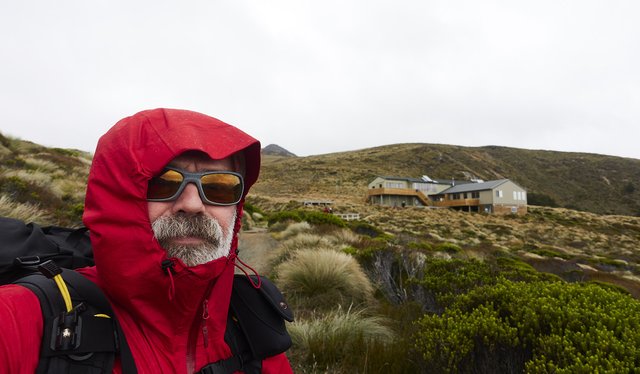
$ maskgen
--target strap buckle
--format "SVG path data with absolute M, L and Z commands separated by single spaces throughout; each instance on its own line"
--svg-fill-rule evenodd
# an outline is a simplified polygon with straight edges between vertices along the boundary
M 50 347 L 53 351 L 66 351 L 78 349 L 81 343 L 82 322 L 82 318 L 80 315 L 86 308 L 84 303 L 80 303 L 71 312 L 63 312 L 54 319 L 53 324 L 53 329 L 51 338 Z

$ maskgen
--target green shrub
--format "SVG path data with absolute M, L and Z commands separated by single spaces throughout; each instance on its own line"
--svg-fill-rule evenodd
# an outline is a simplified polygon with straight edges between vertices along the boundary
M 253 215 L 254 213 L 258 213 L 262 215 L 263 216 L 265 216 L 265 214 L 260 208 L 255 205 L 250 203 L 250 202 L 245 201 L 243 208 L 249 215 Z
M 277 212 L 270 215 L 268 219 L 268 225 L 271 226 L 276 223 L 288 221 L 299 222 L 303 220 L 302 216 L 299 211 L 283 211 L 281 212 Z
M 354 256 L 360 260 L 371 260 L 376 252 L 383 251 L 388 249 L 390 245 L 387 236 L 381 236 L 374 238 L 363 237 L 358 243 L 354 243 L 353 247 L 354 251 L 348 253 Z
M 544 249 L 536 249 L 531 251 L 531 253 L 534 253 L 544 257 L 548 257 L 552 258 L 556 257 L 564 259 L 568 259 L 572 257 L 566 254 L 562 253 L 561 253 L 555 250 L 550 249 L 546 249 L 542 248 Z
M 514 282 L 503 279 L 496 284 L 477 288 L 464 295 L 460 295 L 442 315 L 427 315 L 419 321 L 416 346 L 421 353 L 429 372 L 520 373 L 544 373 L 639 372 L 640 360 L 640 302 L 617 291 L 590 284 L 568 284 L 560 282 Z
M 317 211 L 301 210 L 287 210 L 271 214 L 268 219 L 268 225 L 270 226 L 278 222 L 289 221 L 298 222 L 305 221 L 313 225 L 331 225 L 339 227 L 346 227 L 346 223 L 338 217 L 332 214 Z
M 463 294 L 483 285 L 493 284 L 497 281 L 495 272 L 489 264 L 475 260 L 466 260 L 454 259 L 448 260 L 431 258 L 426 261 L 424 268 L 424 277 L 416 282 L 426 290 L 426 291 L 434 295 L 440 306 L 445 306 L 453 299 L 455 295 Z
M 411 242 L 406 245 L 410 249 L 422 251 L 429 251 L 433 250 L 433 246 L 429 243 L 424 241 L 421 241 L 417 242 Z
M 329 225 L 339 227 L 346 227 L 345 221 L 335 215 L 322 212 L 314 211 L 305 211 L 303 215 L 303 220 L 313 225 Z
M 453 243 L 447 242 L 446 242 L 438 244 L 435 248 L 435 250 L 438 251 L 450 253 L 456 253 L 461 252 L 462 249 L 457 245 Z
M 534 267 L 518 258 L 506 255 L 497 257 L 496 261 L 498 268 L 499 276 L 514 281 L 528 281 L 528 282 L 545 280 L 548 281 L 560 281 L 561 279 L 557 276 L 550 273 L 538 272 Z
M 366 235 L 373 238 L 380 236 L 384 234 L 384 232 L 378 228 L 366 222 L 362 221 L 350 221 L 348 224 L 349 228 L 354 232 L 361 235 Z
M 634 193 L 636 189 L 635 185 L 631 182 L 628 182 L 623 188 L 623 194 L 628 194 L 626 195 L 632 194 Z
M 550 196 L 543 193 L 528 192 L 527 197 L 527 203 L 530 205 L 544 206 L 553 207 L 559 207 L 558 203 Z

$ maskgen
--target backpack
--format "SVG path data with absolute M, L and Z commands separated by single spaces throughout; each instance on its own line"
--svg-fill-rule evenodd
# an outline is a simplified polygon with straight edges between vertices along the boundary
M 53 226 L 41 227 L 34 223 L 27 224 L 18 220 L 0 217 L 0 284 L 16 283 L 29 288 L 39 299 L 43 315 L 44 328 L 37 373 L 111 373 L 116 355 L 120 356 L 123 373 L 137 373 L 135 364 L 123 333 L 107 299 L 98 286 L 72 269 L 94 265 L 90 240 L 87 228 L 73 229 Z M 257 276 L 235 275 L 225 335 L 225 340 L 234 354 L 230 358 L 206 365 L 197 373 L 208 374 L 223 374 L 241 371 L 248 373 L 260 373 L 262 359 L 287 351 L 291 344 L 291 339 L 286 330 L 285 321 L 293 322 L 293 314 L 279 290 L 265 277 L 260 277 L 262 287 L 255 289 L 252 283 L 257 283 Z

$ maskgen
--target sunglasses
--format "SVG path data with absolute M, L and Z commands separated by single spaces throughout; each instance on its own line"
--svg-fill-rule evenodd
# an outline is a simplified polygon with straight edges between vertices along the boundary
M 241 199 L 243 194 L 244 184 L 242 176 L 236 172 L 226 171 L 207 171 L 194 173 L 172 167 L 166 167 L 160 175 L 152 178 L 148 183 L 147 200 L 155 202 L 163 202 L 176 200 L 180 195 L 188 183 L 194 183 L 197 187 L 200 197 L 206 204 L 223 206 L 234 205 L 238 203 Z

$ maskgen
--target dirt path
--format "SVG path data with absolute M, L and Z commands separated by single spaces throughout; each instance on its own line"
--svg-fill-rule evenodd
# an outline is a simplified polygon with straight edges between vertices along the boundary
M 239 257 L 246 263 L 251 266 L 260 274 L 268 275 L 269 271 L 270 271 L 269 260 L 279 243 L 277 240 L 273 239 L 269 233 L 263 230 L 253 230 L 249 231 L 242 231 L 239 236 Z

